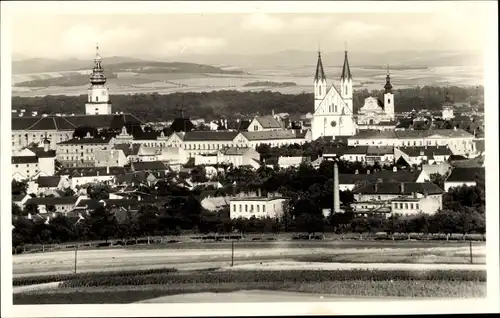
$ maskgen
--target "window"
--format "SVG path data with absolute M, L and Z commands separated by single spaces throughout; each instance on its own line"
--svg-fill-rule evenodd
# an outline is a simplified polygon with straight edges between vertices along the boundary
M 14 166 L 17 168 L 20 166 L 17 164 Z
M 261 206 L 257 205 L 257 212 L 260 212 L 260 207 Z
M 403 203 L 400 203 L 400 209 L 403 209 Z
M 237 209 L 236 208 L 236 204 L 233 204 L 233 210 L 235 213 Z
M 262 207 L 262 212 L 266 213 L 264 212 L 266 212 L 266 207 L 264 204 Z
M 419 210 L 417 209 L 419 209 L 419 205 L 417 202 L 415 205 L 415 209 Z
M 405 209 L 408 209 L 408 203 L 403 204 L 405 205 Z
M 322 94 L 321 87 L 320 85 L 318 88 L 318 94 L 321 95 Z
M 248 212 L 248 206 L 249 205 L 245 204 L 245 212 Z
M 391 102 L 391 99 L 388 99 L 388 104 L 392 103 Z
M 254 125 L 254 131 L 258 131 L 258 125 Z
M 98 100 L 98 96 L 96 96 L 96 103 Z M 96 109 L 97 111 L 97 108 Z
M 410 203 L 410 209 L 413 209 L 414 206 L 413 203 Z
M 397 203 L 395 203 L 393 205 L 395 210 L 396 208 L 397 210 Z

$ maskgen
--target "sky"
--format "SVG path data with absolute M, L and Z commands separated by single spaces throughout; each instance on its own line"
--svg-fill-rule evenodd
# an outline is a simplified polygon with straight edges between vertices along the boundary
M 215 10 L 197 10 L 201 13 L 167 13 L 161 10 L 149 11 L 158 13 L 126 13 L 114 14 L 109 8 L 102 10 L 102 4 L 88 5 L 86 10 L 73 10 L 30 12 L 26 9 L 16 11 L 11 17 L 11 45 L 13 57 L 70 58 L 87 58 L 94 54 L 98 42 L 102 56 L 156 57 L 165 56 L 181 56 L 185 54 L 263 54 L 287 50 L 316 51 L 319 46 L 323 52 L 343 51 L 346 45 L 349 51 L 378 52 L 405 50 L 446 50 L 459 51 L 482 50 L 488 37 L 484 4 L 450 1 L 427 12 L 393 12 L 385 11 L 363 12 L 328 12 L 332 6 L 312 10 L 310 5 L 307 13 L 293 13 L 278 10 L 271 12 L 258 11 L 241 13 L 219 13 Z

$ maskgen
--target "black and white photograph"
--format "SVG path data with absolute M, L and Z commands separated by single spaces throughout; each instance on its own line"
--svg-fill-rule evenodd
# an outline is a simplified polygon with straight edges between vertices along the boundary
M 174 2 L 105 1 L 45 2 L 2 2 L 2 83 L 1 132 L 2 316 L 19 317 L 118 315 L 193 315 L 358 314 L 498 312 L 498 271 L 498 5 L 496 1 L 418 1 Z M 119 312 L 105 307 L 121 304 Z

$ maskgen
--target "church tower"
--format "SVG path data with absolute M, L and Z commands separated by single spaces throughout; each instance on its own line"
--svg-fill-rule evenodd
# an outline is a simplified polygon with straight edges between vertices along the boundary
M 96 55 L 94 61 L 94 65 L 90 79 L 90 86 L 88 92 L 88 101 L 85 106 L 86 108 L 86 115 L 103 115 L 112 114 L 111 103 L 109 99 L 109 90 L 106 84 L 106 78 L 104 74 L 104 70 L 102 66 L 102 59 L 99 53 L 99 48 L 97 45 L 96 50 Z
M 445 99 L 445 103 L 443 104 L 442 111 L 442 118 L 445 120 L 450 120 L 454 118 L 453 103 L 449 95 L 448 90 L 446 93 Z
M 315 109 L 317 109 L 319 105 L 323 100 L 325 97 L 327 93 L 327 88 L 326 77 L 324 71 L 321 55 L 321 52 L 318 51 L 318 58 L 315 76 L 314 79 L 314 91 L 315 105 Z
M 384 109 L 386 114 L 393 120 L 395 119 L 394 97 L 392 90 L 393 87 L 390 81 L 389 66 L 387 66 L 387 70 L 386 83 L 384 87 L 385 90 L 384 95 Z
M 349 65 L 348 58 L 348 53 L 346 49 L 345 53 L 344 62 L 340 82 L 341 96 L 344 101 L 347 105 L 349 109 L 349 112 L 353 113 L 353 88 L 352 77 Z

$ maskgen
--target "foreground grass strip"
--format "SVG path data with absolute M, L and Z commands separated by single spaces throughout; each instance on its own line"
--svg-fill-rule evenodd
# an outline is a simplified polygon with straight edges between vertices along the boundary
M 441 281 L 469 281 L 486 282 L 486 271 L 455 271 L 451 270 L 441 271 L 418 271 L 358 270 L 318 271 L 308 270 L 306 271 L 244 271 L 176 273 L 175 275 L 164 273 L 145 275 L 100 275 L 94 276 L 90 275 L 69 280 L 62 283 L 60 287 L 81 287 L 104 286 L 142 285 L 165 284 L 181 284 L 224 283 L 237 282 L 241 283 L 262 282 L 288 282 L 299 283 L 333 281 L 348 281 L 357 280 L 376 281 L 405 280 L 414 281 L 418 280 Z
M 147 275 L 158 274 L 165 274 L 172 273 L 178 270 L 174 268 L 156 268 L 158 269 L 140 270 L 136 270 L 113 272 L 90 272 L 73 274 L 57 275 L 36 276 L 28 277 L 17 277 L 13 279 L 13 286 L 24 286 L 37 284 L 41 284 L 53 282 L 75 280 L 81 280 L 111 278 L 130 277 Z
M 462 298 L 473 297 L 486 297 L 486 283 L 482 282 L 454 281 L 447 282 L 422 280 L 412 281 L 364 281 L 354 280 L 352 281 L 335 281 L 310 283 L 290 282 L 264 282 L 242 283 L 231 282 L 212 284 L 176 284 L 154 285 L 76 288 L 71 288 L 41 292 L 31 292 L 13 295 L 13 301 L 14 305 L 39 304 L 79 304 L 130 303 L 164 296 L 203 292 L 226 293 L 235 291 L 255 289 L 275 291 L 287 291 L 326 294 L 341 296 L 362 297 L 458 297 Z

